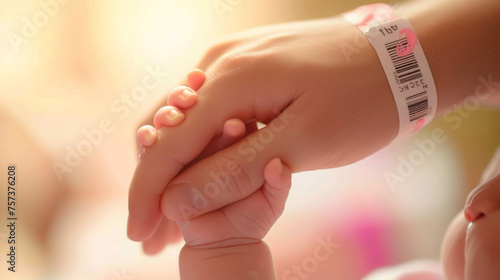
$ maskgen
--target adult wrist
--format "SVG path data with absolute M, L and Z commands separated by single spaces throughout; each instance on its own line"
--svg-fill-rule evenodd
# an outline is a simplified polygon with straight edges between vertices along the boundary
M 437 94 L 432 73 L 417 36 L 409 21 L 405 18 L 400 18 L 393 8 L 386 4 L 380 3 L 378 4 L 364 5 L 344 14 L 344 18 L 356 26 L 366 35 L 377 54 L 384 71 L 386 79 L 389 83 L 398 112 L 399 128 L 398 136 L 402 137 L 411 135 L 425 125 L 431 122 L 436 112 L 437 104 Z
M 437 117 L 448 111 L 456 104 L 463 102 L 467 97 L 477 95 L 485 96 L 485 90 L 490 90 L 487 94 L 491 96 L 491 85 L 488 89 L 489 76 L 493 75 L 493 80 L 499 81 L 500 72 L 497 66 L 500 62 L 500 56 L 497 51 L 500 47 L 500 39 L 495 35 L 500 25 L 497 14 L 500 9 L 500 1 L 453 0 L 455 1 L 443 0 L 439 1 L 420 1 L 407 3 L 400 8 L 401 15 L 407 17 L 414 28 L 425 53 L 435 81 L 438 97 Z

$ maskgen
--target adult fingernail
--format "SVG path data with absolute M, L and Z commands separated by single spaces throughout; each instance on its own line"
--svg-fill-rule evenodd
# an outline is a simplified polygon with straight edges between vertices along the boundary
M 181 92 L 180 96 L 185 99 L 190 97 L 194 95 L 195 93 L 192 89 L 188 88 L 190 89 L 185 89 Z
M 167 114 L 165 114 L 165 119 L 166 117 L 167 121 L 174 121 L 180 119 L 184 117 L 184 114 L 176 108 L 171 108 Z
M 156 140 L 156 130 L 154 127 L 147 125 L 140 127 L 137 131 L 136 135 L 137 143 L 141 146 L 150 146 L 154 144 Z
M 156 141 L 157 136 L 156 134 L 156 130 L 152 127 L 142 127 L 138 130 L 137 135 L 137 141 L 140 146 L 144 146 L 147 147 L 153 145 Z

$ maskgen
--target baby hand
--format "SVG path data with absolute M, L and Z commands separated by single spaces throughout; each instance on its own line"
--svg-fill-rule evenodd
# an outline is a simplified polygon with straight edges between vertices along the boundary
M 197 246 L 207 248 L 221 247 L 254 243 L 260 241 L 268 232 L 283 212 L 291 185 L 291 170 L 282 163 L 280 159 L 276 158 L 270 161 L 265 167 L 264 172 L 265 183 L 259 190 L 247 197 L 237 202 L 217 210 L 205 214 L 192 219 L 188 219 L 176 222 L 180 229 L 188 246 Z

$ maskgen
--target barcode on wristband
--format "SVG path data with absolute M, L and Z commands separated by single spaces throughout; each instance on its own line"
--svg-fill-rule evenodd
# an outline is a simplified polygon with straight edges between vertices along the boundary
M 431 122 L 436 112 L 437 104 L 437 94 L 436 89 L 430 68 L 414 30 L 407 19 L 402 18 L 389 21 L 383 22 L 378 25 L 372 26 L 365 32 L 378 55 L 393 94 L 397 108 L 399 120 L 399 137 L 411 135 L 427 124 Z
M 418 93 L 408 97 L 406 97 L 406 101 L 407 103 L 410 121 L 411 122 L 415 121 L 428 115 L 429 113 L 429 106 L 427 90 L 422 92 Z
M 399 46 L 405 48 L 408 43 L 406 37 L 385 44 L 386 49 L 390 57 L 392 62 L 395 69 L 395 77 L 398 84 L 401 84 L 412 81 L 419 78 L 422 78 L 422 74 L 414 54 L 413 52 L 407 55 L 399 56 L 397 52 L 397 47 Z

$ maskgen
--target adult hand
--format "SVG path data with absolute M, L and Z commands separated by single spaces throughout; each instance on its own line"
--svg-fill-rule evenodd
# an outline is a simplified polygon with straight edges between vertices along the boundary
M 348 61 L 339 46 L 356 38 L 367 41 L 355 27 L 341 18 L 330 18 L 283 25 L 275 28 L 271 32 L 247 32 L 231 47 L 229 52 L 213 63 L 206 71 L 207 80 L 199 92 L 198 103 L 186 112 L 187 118 L 180 126 L 159 129 L 157 143 L 140 159 L 131 184 L 130 197 L 129 238 L 139 241 L 147 240 L 156 229 L 163 213 L 171 219 L 179 221 L 198 216 L 248 197 L 264 184 L 263 166 L 272 159 L 278 157 L 294 172 L 345 165 L 366 157 L 391 142 L 396 137 L 398 126 L 397 113 L 392 94 L 377 56 L 372 48 L 366 47 Z M 200 161 L 179 174 L 182 169 L 200 154 L 214 136 L 220 134 L 223 122 L 229 119 L 240 119 L 248 123 L 258 121 L 268 125 L 264 128 L 246 137 L 234 145 Z M 207 193 L 215 181 L 220 189 L 217 196 L 207 200 Z M 160 199 L 163 193 L 164 200 L 160 209 Z M 230 176 L 233 169 L 242 170 Z M 198 205 L 199 199 L 204 201 L 203 205 Z M 188 207 L 197 211 L 184 211 Z
M 376 53 L 356 27 L 340 18 L 330 18 L 262 28 L 235 36 L 211 49 L 200 65 L 207 73 L 207 82 L 199 92 L 200 96 L 197 104 L 185 113 L 190 115 L 181 126 L 159 130 L 157 143 L 142 159 L 138 165 L 131 184 L 129 209 L 130 213 L 128 233 L 131 239 L 141 241 L 148 239 L 155 231 L 163 215 L 177 221 L 184 221 L 221 208 L 248 197 L 262 186 L 264 165 L 273 158 L 279 158 L 294 172 L 340 166 L 355 162 L 373 153 L 391 142 L 397 134 L 398 120 L 393 97 Z M 438 92 L 438 115 L 478 89 L 477 78 L 481 73 L 498 73 L 497 39 L 488 19 L 497 21 L 498 1 L 481 1 L 481 5 L 467 0 L 457 3 L 446 0 L 437 3 L 424 1 L 405 6 L 406 16 L 410 19 L 422 44 L 434 76 Z M 251 125 L 258 121 L 268 125 L 264 128 L 249 135 L 235 144 L 191 165 L 196 158 L 213 138 L 221 133 L 224 121 L 237 118 Z M 482 51 L 476 51 L 478 41 L 491 43 L 481 45 Z M 216 196 L 212 191 L 216 185 L 219 189 Z M 477 57 L 472 53 L 491 54 Z M 242 170 L 233 175 L 230 170 Z M 434 27 L 443 25 L 443 31 Z M 450 71 L 450 65 L 455 65 L 454 71 Z

